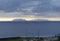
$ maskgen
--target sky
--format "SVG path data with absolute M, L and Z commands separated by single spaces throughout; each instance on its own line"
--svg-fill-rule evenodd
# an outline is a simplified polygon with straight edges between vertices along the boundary
M 60 0 L 0 0 L 0 21 L 10 21 L 17 18 L 20 19 L 30 20 L 41 19 L 49 20 L 54 21 L 60 21 Z

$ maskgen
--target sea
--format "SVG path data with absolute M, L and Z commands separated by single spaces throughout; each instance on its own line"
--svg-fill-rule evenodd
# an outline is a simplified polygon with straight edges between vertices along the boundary
M 0 38 L 11 37 L 34 37 L 47 36 L 52 36 L 60 34 L 60 21 L 0 21 Z

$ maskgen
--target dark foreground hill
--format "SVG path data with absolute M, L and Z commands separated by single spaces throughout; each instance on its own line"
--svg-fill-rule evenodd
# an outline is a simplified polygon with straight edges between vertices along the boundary
M 0 38 L 0 41 L 22 41 L 22 38 L 18 37 L 11 37 L 7 38 Z

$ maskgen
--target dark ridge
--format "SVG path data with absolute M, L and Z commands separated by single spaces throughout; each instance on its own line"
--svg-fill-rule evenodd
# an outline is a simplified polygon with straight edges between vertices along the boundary
M 12 39 L 10 40 L 15 39 L 21 39 L 21 37 L 10 37 L 8 38 L 0 38 L 0 40 L 9 40 Z
M 40 37 L 11 37 L 7 38 L 0 38 L 0 41 L 2 41 L 13 40 L 24 39 L 38 39 Z

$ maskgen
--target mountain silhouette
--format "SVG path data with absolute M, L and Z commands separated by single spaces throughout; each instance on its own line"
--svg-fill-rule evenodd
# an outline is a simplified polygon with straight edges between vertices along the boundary
M 27 21 L 24 19 L 15 19 L 12 21 Z
M 50 20 L 42 19 L 37 19 L 33 20 L 29 20 L 32 21 L 48 21 Z M 12 21 L 26 21 L 28 20 L 22 19 L 15 19 Z
M 42 19 L 36 19 L 34 20 L 31 21 L 48 21 L 50 20 Z

